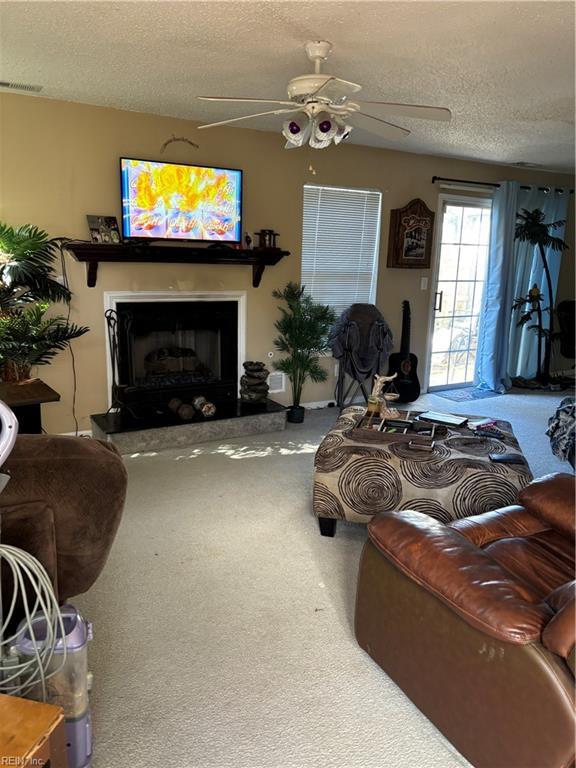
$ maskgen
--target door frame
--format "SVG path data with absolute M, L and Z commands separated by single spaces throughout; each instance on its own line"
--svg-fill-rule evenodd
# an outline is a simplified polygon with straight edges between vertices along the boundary
M 430 291 L 428 313 L 428 324 L 427 341 L 425 351 L 425 357 L 423 369 L 424 375 L 422 391 L 429 392 L 429 379 L 435 315 L 434 305 L 435 307 L 436 290 L 439 273 L 441 243 L 443 224 L 443 211 L 445 203 L 466 204 L 466 203 L 492 209 L 492 196 L 478 196 L 463 194 L 440 193 L 438 196 L 436 222 L 437 222 L 434 235 Z M 453 385 L 448 384 L 433 388 L 432 392 L 469 387 L 469 383 Z

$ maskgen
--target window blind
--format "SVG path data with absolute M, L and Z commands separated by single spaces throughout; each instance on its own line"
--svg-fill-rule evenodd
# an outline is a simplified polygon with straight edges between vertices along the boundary
M 316 301 L 330 305 L 338 315 L 353 303 L 375 303 L 380 229 L 381 193 L 376 191 L 312 185 L 304 185 L 304 198 L 301 281 Z

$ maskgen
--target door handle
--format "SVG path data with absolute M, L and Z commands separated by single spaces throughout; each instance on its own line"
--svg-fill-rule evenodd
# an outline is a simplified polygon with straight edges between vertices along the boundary
M 435 300 L 434 311 L 437 312 L 441 312 L 442 308 L 443 296 L 443 291 L 440 291 L 435 293 Z

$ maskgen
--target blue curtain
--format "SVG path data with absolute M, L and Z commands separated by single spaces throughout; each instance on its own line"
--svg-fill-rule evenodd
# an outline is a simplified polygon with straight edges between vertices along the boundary
M 544 296 L 543 308 L 548 306 L 548 295 L 546 279 L 539 250 L 528 243 L 516 242 L 514 256 L 514 297 L 526 295 L 528 291 L 534 284 L 538 285 Z M 537 371 L 537 339 L 533 330 L 529 330 L 526 326 L 519 329 L 516 325 L 519 316 L 515 314 L 512 319 L 509 335 L 508 372 L 511 377 L 533 378 Z M 518 198 L 519 209 L 524 208 L 531 211 L 537 208 L 545 213 L 545 223 L 566 219 L 569 199 L 569 190 L 564 190 L 560 193 L 554 191 L 546 192 L 533 188 L 529 190 L 520 190 Z M 562 255 L 547 248 L 546 256 L 549 267 L 554 295 L 556 291 Z M 554 230 L 552 234 L 563 239 L 565 227 Z M 548 327 L 550 315 L 544 312 L 544 325 Z
M 488 267 L 480 322 L 476 363 L 476 384 L 480 389 L 491 390 L 502 393 L 511 386 L 508 371 L 509 334 L 511 317 L 511 308 L 514 295 L 513 267 L 514 263 L 514 234 L 519 195 L 519 184 L 515 182 L 502 182 L 495 192 L 493 202 Z
M 537 372 L 537 343 L 534 331 L 516 327 L 518 316 L 510 311 L 514 298 L 526 294 L 534 282 L 546 293 L 544 270 L 538 250 L 526 243 L 515 242 L 514 235 L 517 213 L 522 208 L 529 210 L 540 208 L 545 214 L 545 222 L 566 219 L 569 191 L 564 189 L 562 194 L 552 191 L 547 193 L 536 188 L 522 190 L 517 182 L 501 182 L 493 197 L 491 233 L 487 276 L 479 332 L 475 383 L 479 388 L 504 393 L 511 385 L 510 377 L 522 376 L 531 379 Z M 555 294 L 562 255 L 548 249 L 546 253 Z M 565 228 L 560 228 L 552 233 L 563 239 Z

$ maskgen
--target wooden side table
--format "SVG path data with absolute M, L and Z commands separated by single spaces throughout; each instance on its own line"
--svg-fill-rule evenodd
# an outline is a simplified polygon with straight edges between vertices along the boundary
M 0 382 L 0 400 L 4 401 L 14 412 L 19 424 L 19 433 L 36 434 L 42 433 L 41 404 L 59 401 L 60 395 L 40 379 L 31 379 L 22 383 Z
M 62 708 L 56 706 L 0 694 L 0 765 L 43 766 L 54 768 L 67 768 L 65 721 Z

